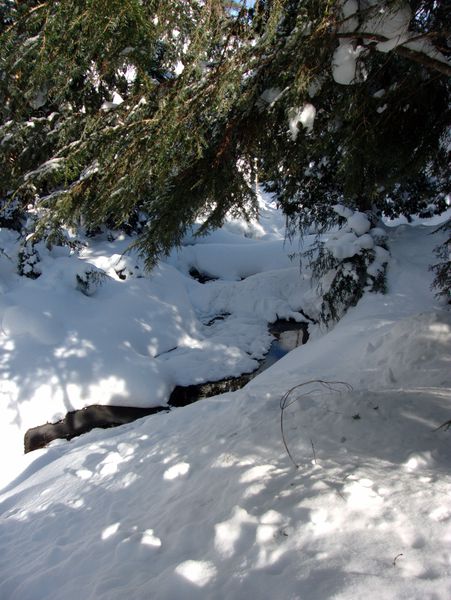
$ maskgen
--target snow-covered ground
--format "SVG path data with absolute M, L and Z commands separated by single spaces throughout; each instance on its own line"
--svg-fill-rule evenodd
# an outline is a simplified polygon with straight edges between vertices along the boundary
M 40 279 L 31 280 L 14 275 L 15 234 L 1 230 L 0 245 L 8 256 L 0 255 L 1 383 L 0 598 L 4 600 L 241 599 L 447 599 L 451 597 L 451 432 L 436 428 L 451 417 L 451 315 L 430 291 L 432 249 L 440 240 L 429 227 L 401 225 L 387 230 L 391 252 L 388 295 L 366 295 L 329 333 L 313 327 L 312 339 L 250 382 L 245 388 L 111 430 L 95 430 L 70 442 L 56 441 L 49 448 L 21 456 L 24 430 L 92 403 L 148 406 L 165 403 L 172 386 L 211 380 L 253 369 L 271 343 L 266 324 L 278 317 L 302 318 L 298 311 L 315 312 L 308 276 L 288 257 L 300 249 L 283 243 L 283 220 L 272 205 L 262 204 L 261 222 L 250 227 L 235 221 L 206 239 L 193 239 L 145 278 L 139 261 L 120 256 L 130 239 L 93 239 L 78 256 L 41 248 Z M 76 277 L 95 266 L 109 275 L 90 297 L 78 290 Z M 284 412 L 284 438 L 297 468 L 285 450 L 280 423 L 280 400 L 291 389 Z M 219 280 L 201 284 L 188 276 L 192 267 Z M 311 380 L 343 381 L 329 389 Z M 212 318 L 222 313 L 228 316 L 208 326 Z
M 23 448 L 23 434 L 31 427 L 61 419 L 68 411 L 94 404 L 137 406 L 155 406 L 165 404 L 174 386 L 212 381 L 254 370 L 272 342 L 266 324 L 282 317 L 305 320 L 298 312 L 310 283 L 299 275 L 299 262 L 288 257 L 300 250 L 298 243 L 284 243 L 283 219 L 276 209 L 262 199 L 262 225 L 231 222 L 227 228 L 197 242 L 188 236 L 185 246 L 146 277 L 141 259 L 135 254 L 123 254 L 134 239 L 108 231 L 92 240 L 84 239 L 85 246 L 75 253 L 67 247 L 54 246 L 50 251 L 43 242 L 37 245 L 40 260 L 34 268 L 42 274 L 36 280 L 15 274 L 16 257 L 19 250 L 16 232 L 0 230 L 0 319 L 1 329 L 0 400 L 5 416 L 0 425 L 0 452 L 9 454 L 13 445 L 19 453 Z M 188 275 L 191 268 L 219 279 L 203 285 Z M 79 283 L 102 272 L 106 274 L 86 290 Z M 209 324 L 217 315 L 226 315 L 225 319 Z

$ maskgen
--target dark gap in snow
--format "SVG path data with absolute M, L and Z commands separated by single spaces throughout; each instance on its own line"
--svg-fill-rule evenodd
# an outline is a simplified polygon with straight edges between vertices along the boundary
M 268 352 L 255 371 L 243 374 L 237 377 L 226 378 L 222 380 L 186 386 L 176 386 L 170 396 L 168 404 L 175 407 L 181 407 L 209 397 L 228 392 L 232 392 L 244 387 L 247 383 L 272 365 L 294 348 L 307 343 L 309 335 L 307 323 L 280 319 L 269 325 L 269 331 L 275 337 Z
M 217 278 L 211 276 L 206 273 L 202 273 L 197 270 L 196 268 L 192 267 L 189 271 L 189 275 L 193 278 L 197 280 L 198 282 L 203 284 L 208 282 L 217 280 Z
M 181 407 L 209 397 L 228 392 L 236 391 L 244 386 L 252 379 L 272 365 L 290 351 L 308 341 L 308 326 L 306 322 L 279 319 L 268 326 L 270 333 L 275 337 L 268 352 L 255 371 L 238 376 L 217 381 L 185 386 L 176 386 L 170 396 L 167 406 L 160 406 L 148 408 L 117 406 L 92 405 L 83 409 L 69 412 L 65 418 L 55 423 L 49 423 L 29 429 L 24 435 L 24 447 L 25 453 L 44 447 L 54 439 L 64 439 L 69 440 L 95 428 L 107 428 L 119 426 L 162 411 L 168 411 L 172 407 Z M 210 321 L 209 325 L 219 319 L 224 319 L 228 315 L 220 315 Z
M 222 380 L 214 382 L 207 382 L 199 384 L 195 384 L 186 386 L 176 386 L 172 392 L 168 402 L 169 405 L 175 407 L 182 407 L 196 402 L 199 400 L 225 393 L 236 391 L 248 383 L 252 377 L 252 373 L 244 374 L 237 377 L 226 378 Z
M 318 321 L 311 317 L 307 314 L 301 309 L 300 308 L 299 312 L 307 321 L 313 324 L 318 324 Z M 307 333 L 307 337 L 308 339 L 308 335 Z
M 55 423 L 49 423 L 29 429 L 24 435 L 24 449 L 25 453 L 44 447 L 54 439 L 64 439 L 69 440 L 95 428 L 107 428 L 119 426 L 149 415 L 170 409 L 158 406 L 149 408 L 118 406 L 91 405 L 83 409 L 68 412 L 65 418 Z
M 230 313 L 223 313 L 211 319 L 206 323 L 205 324 L 206 326 L 210 326 L 216 322 L 225 320 L 226 318 L 230 316 Z

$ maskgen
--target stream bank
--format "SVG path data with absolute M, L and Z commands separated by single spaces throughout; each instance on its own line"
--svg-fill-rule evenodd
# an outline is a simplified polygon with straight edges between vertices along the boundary
M 269 350 L 260 363 L 259 367 L 251 373 L 245 373 L 237 377 L 185 386 L 176 386 L 169 397 L 168 406 L 159 406 L 146 408 L 138 407 L 92 405 L 80 410 L 68 412 L 65 418 L 55 423 L 48 423 L 29 429 L 24 435 L 24 449 L 25 453 L 44 447 L 54 439 L 64 439 L 69 440 L 95 428 L 107 428 L 119 426 L 156 413 L 169 410 L 173 407 L 181 407 L 212 396 L 238 390 L 289 352 L 295 348 L 306 343 L 309 336 L 307 322 L 300 322 L 280 319 L 268 325 L 269 332 L 274 338 Z

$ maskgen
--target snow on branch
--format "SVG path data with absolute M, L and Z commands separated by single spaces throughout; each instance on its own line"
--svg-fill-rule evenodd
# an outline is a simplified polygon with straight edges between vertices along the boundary
M 437 71 L 447 76 L 451 76 L 451 63 L 438 51 L 434 47 L 425 36 L 414 36 L 416 37 L 406 41 L 402 45 L 397 45 L 391 50 L 406 58 L 423 65 L 427 68 Z M 375 47 L 380 50 L 379 43 L 391 42 L 391 40 L 382 35 L 374 33 L 369 33 L 365 31 L 359 31 L 357 32 L 339 32 L 335 35 L 340 39 L 347 40 L 364 40 L 372 42 L 378 42 Z
M 383 1 L 371 0 L 365 9 L 360 9 L 360 4 L 355 0 L 345 0 L 340 3 L 341 11 L 343 18 L 337 25 L 335 34 L 339 41 L 339 45 L 335 51 L 332 63 L 333 76 L 336 82 L 344 85 L 348 85 L 356 80 L 357 70 L 357 65 L 360 55 L 370 46 L 383 53 L 394 52 L 431 70 L 438 72 L 447 76 L 451 76 L 451 64 L 449 59 L 437 49 L 431 40 L 444 32 L 432 32 L 422 33 L 411 30 L 411 23 L 414 16 L 408 3 L 402 1 L 394 4 Z

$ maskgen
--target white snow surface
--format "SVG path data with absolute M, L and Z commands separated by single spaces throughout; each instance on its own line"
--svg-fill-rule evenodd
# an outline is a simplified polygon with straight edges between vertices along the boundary
M 299 129 L 298 127 L 300 123 L 307 131 L 308 134 L 313 131 L 314 122 L 316 117 L 316 110 L 312 103 L 305 103 L 302 108 L 294 109 L 290 109 L 289 120 L 289 130 L 292 141 L 296 141 Z
M 355 82 L 357 74 L 356 72 L 358 59 L 363 50 L 364 49 L 360 46 L 355 47 L 355 45 L 352 41 L 340 40 L 339 44 L 334 52 L 332 62 L 332 74 L 336 83 L 343 85 L 349 85 Z
M 336 259 L 341 260 L 352 257 L 364 250 L 375 250 L 376 254 L 376 258 L 381 259 L 378 263 L 384 263 L 388 262 L 389 253 L 382 247 L 376 245 L 375 241 L 386 241 L 386 236 L 385 231 L 377 227 L 372 228 L 369 220 L 364 213 L 357 211 L 353 211 L 347 207 L 338 204 L 333 207 L 335 212 L 342 217 L 346 219 L 346 224 L 326 237 L 325 245 Z
M 282 257 L 292 252 L 277 235 L 278 212 L 267 203 L 261 239 L 240 237 L 235 225 L 183 249 L 144 278 L 134 258 L 122 263 L 128 278 L 120 280 L 115 270 L 127 240 L 92 239 L 80 257 L 41 249 L 42 276 L 34 281 L 16 276 L 9 258 L 0 253 L 2 463 L 0 497 L 0 599 L 5 600 L 112 600 L 243 599 L 355 600 L 361 598 L 447 600 L 451 595 L 451 432 L 436 428 L 451 417 L 451 314 L 430 292 L 432 250 L 441 240 L 424 225 L 391 227 L 386 233 L 391 249 L 387 295 L 368 294 L 329 332 L 312 327 L 312 341 L 293 351 L 238 392 L 225 394 L 113 429 L 96 430 L 70 441 L 55 441 L 47 448 L 20 457 L 21 436 L 27 427 L 45 422 L 73 407 L 97 402 L 142 405 L 161 404 L 173 385 L 223 377 L 252 368 L 270 344 L 266 324 L 278 316 L 300 318 L 298 309 L 311 309 L 308 276 Z M 88 264 L 105 270 L 108 276 L 91 297 L 81 294 L 73 280 Z M 200 269 L 215 268 L 218 280 L 201 285 L 185 274 L 193 264 Z M 285 440 L 297 467 L 290 461 L 281 438 L 279 401 L 292 388 L 284 415 Z M 13 259 L 16 234 L 2 230 L 0 247 Z M 353 390 L 336 385 L 329 391 L 316 383 L 295 387 L 316 379 L 347 382 Z M 210 328 L 204 323 L 221 312 L 230 316 Z

